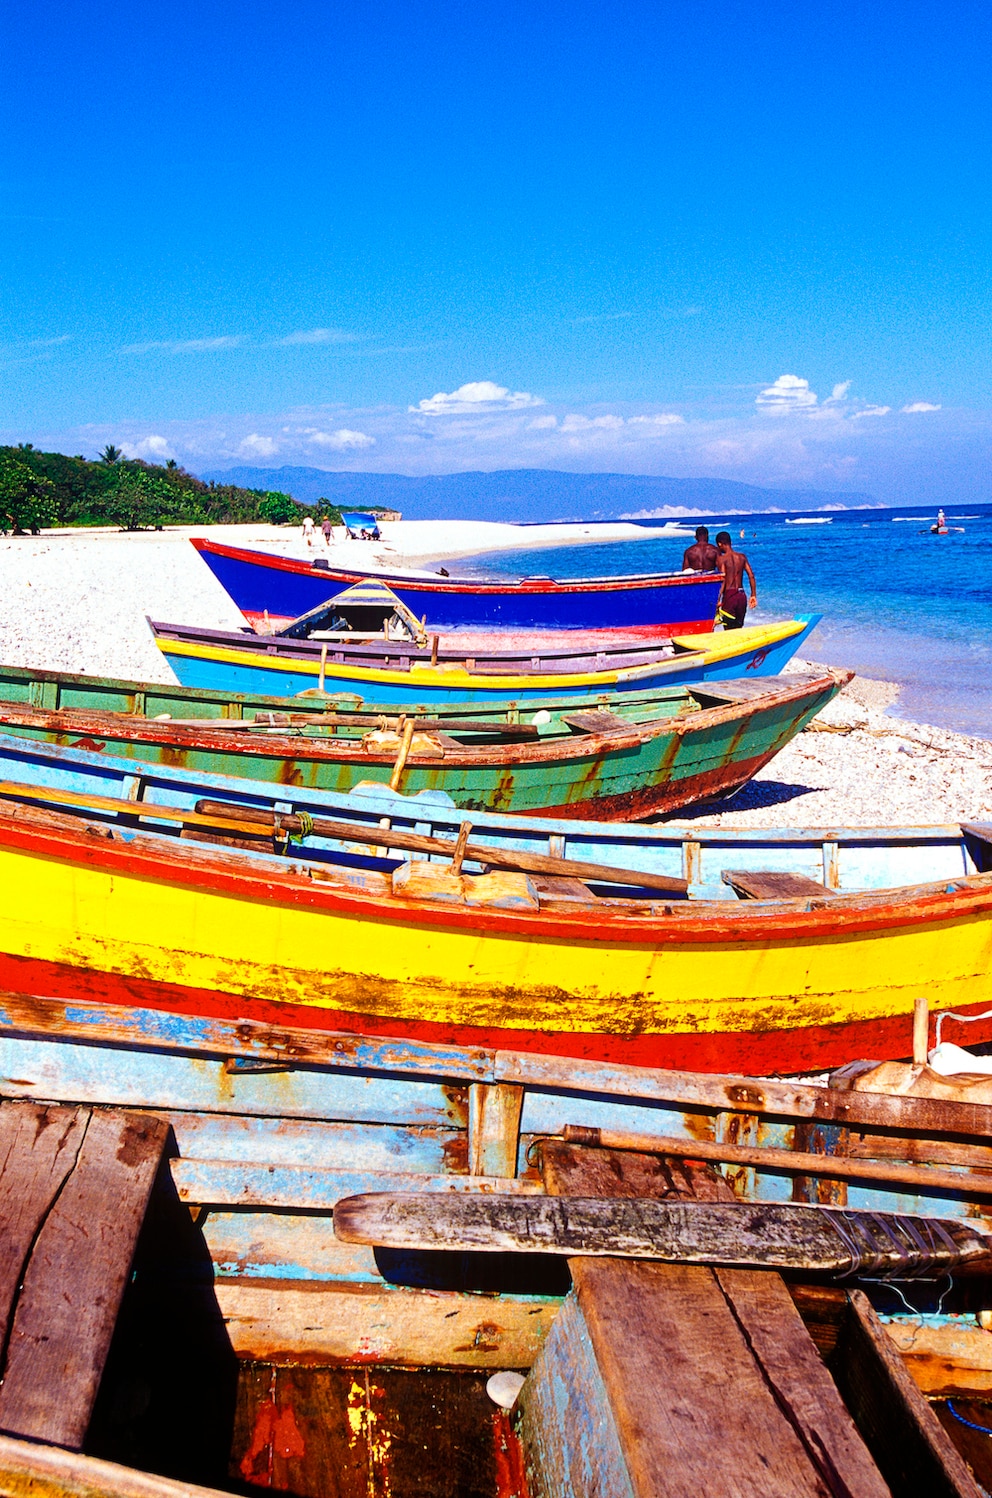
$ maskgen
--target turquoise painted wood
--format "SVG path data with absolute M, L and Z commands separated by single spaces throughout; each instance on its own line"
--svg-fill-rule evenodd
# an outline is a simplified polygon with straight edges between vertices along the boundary
M 473 839 L 508 850 L 523 850 L 689 879 L 691 896 L 737 898 L 720 877 L 724 868 L 773 870 L 801 873 L 841 890 L 871 890 L 992 870 L 992 841 L 969 836 L 956 824 L 916 827 L 845 827 L 760 829 L 744 832 L 736 829 L 688 827 L 675 822 L 645 826 L 538 817 L 528 818 L 481 812 L 472 814 Z M 463 816 L 440 791 L 406 798 L 377 786 L 361 787 L 349 795 L 336 795 L 151 766 L 136 768 L 132 762 L 81 750 L 34 745 L 0 733 L 0 779 L 120 798 L 133 814 L 136 798 L 144 807 L 160 804 L 191 809 L 205 796 L 246 806 L 295 811 L 368 826 L 387 818 L 391 827 L 454 841 Z M 343 856 L 351 869 L 389 872 L 410 855 L 388 855 L 312 835 L 286 850 L 291 862 L 340 864 Z M 97 820 L 113 820 L 121 838 L 135 837 L 135 829 L 110 814 L 96 813 Z M 279 856 L 272 850 L 243 853 L 258 864 L 272 864 Z M 142 836 L 155 832 L 154 825 L 144 820 Z M 174 836 L 174 830 L 159 822 L 157 831 Z
M 573 1294 L 566 1299 L 523 1390 L 521 1404 L 522 1434 L 539 1492 L 558 1498 L 636 1498 L 611 1404 L 579 1304 Z

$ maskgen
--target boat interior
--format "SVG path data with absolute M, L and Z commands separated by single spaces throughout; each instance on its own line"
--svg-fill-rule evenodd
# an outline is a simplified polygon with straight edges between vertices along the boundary
M 0 1002 L 0 1126 L 8 1174 L 16 1165 L 37 1200 L 20 1273 L 2 1260 L 8 1331 L 0 1408 L 3 1491 L 180 1498 L 185 1489 L 139 1484 L 137 1472 L 245 1495 L 267 1488 L 308 1498 L 565 1498 L 565 1494 L 729 1492 L 734 1465 L 754 1463 L 754 1494 L 970 1494 L 992 1481 L 986 1426 L 992 1426 L 992 1281 L 941 1269 L 911 1279 L 835 1278 L 798 1268 L 729 1269 L 578 1255 L 391 1249 L 343 1241 L 334 1231 L 334 1205 L 361 1192 L 433 1193 L 442 1216 L 453 1192 L 506 1205 L 533 1196 L 635 1197 L 684 1202 L 819 1204 L 849 1213 L 919 1212 L 984 1228 L 992 1196 L 987 1079 L 972 1101 L 876 1092 L 855 1067 L 819 1084 L 669 1072 L 398 1042 L 5 994 Z M 660 1489 L 653 1461 L 679 1448 L 678 1477 Z M 51 1384 L 57 1362 L 73 1376 Z

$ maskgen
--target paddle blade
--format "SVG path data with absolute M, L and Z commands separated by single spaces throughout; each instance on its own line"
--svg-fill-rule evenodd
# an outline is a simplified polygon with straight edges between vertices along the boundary
M 666 1262 L 799 1270 L 840 1275 L 860 1274 L 910 1276 L 990 1266 L 990 1239 L 967 1222 L 924 1217 L 766 1203 L 673 1202 L 647 1198 L 630 1199 L 424 1193 L 371 1193 L 343 1199 L 334 1208 L 335 1234 L 344 1241 L 393 1248 L 647 1258 Z

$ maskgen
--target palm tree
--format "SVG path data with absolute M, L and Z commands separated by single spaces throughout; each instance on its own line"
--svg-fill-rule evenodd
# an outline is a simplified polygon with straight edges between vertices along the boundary
M 123 451 L 119 448 L 109 442 L 100 456 L 100 461 L 109 467 L 117 464 L 123 459 L 124 455 Z

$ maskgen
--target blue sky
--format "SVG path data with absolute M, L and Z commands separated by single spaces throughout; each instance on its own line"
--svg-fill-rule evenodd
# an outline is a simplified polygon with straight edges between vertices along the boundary
M 5 11 L 0 59 L 0 436 L 91 454 L 110 439 L 151 458 L 174 455 L 196 470 L 252 461 L 419 473 L 526 466 L 726 477 L 864 491 L 894 499 L 988 498 L 992 437 L 989 281 L 992 13 L 987 5 L 890 3 L 792 8 L 726 3 L 402 4 L 38 1 Z

